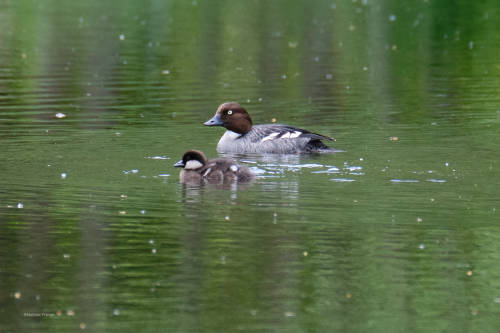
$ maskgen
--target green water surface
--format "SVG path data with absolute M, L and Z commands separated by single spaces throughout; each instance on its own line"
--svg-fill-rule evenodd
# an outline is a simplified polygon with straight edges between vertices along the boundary
M 219 1 L 197 0 L 104 1 L 0 0 L 0 332 L 500 332 L 500 33 L 500 4 L 496 1 L 381 0 L 323 1 Z M 255 182 L 247 185 L 193 187 L 180 185 L 174 164 L 187 149 L 200 149 L 212 158 L 223 129 L 202 126 L 225 100 L 242 103 L 256 123 L 282 122 L 336 138 L 337 153 L 311 156 L 232 156 L 258 174 Z

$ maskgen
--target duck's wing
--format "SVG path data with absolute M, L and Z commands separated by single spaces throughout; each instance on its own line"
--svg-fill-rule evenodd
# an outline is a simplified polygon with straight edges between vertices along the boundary
M 304 138 L 308 138 L 312 140 L 335 140 L 327 136 L 322 135 L 310 132 L 306 130 L 287 125 L 279 124 L 270 124 L 268 125 L 254 125 L 251 131 L 245 135 L 249 137 L 253 142 L 264 142 L 269 140 L 284 139 Z

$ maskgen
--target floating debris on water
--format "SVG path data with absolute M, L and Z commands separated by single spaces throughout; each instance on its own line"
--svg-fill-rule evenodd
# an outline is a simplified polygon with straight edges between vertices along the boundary
M 419 247 L 420 251 L 421 250 L 425 249 L 425 245 L 424 244 L 420 244 Z
M 157 250 L 155 249 L 153 249 L 151 250 L 152 254 L 156 254 L 157 252 Z
M 125 40 L 125 35 L 124 34 L 120 34 L 119 37 L 120 40 Z
M 67 174 L 65 173 L 61 173 L 60 177 L 61 175 L 61 179 L 66 179 L 67 178 Z
M 167 70 L 163 70 L 162 73 L 164 75 L 169 75 L 170 74 L 170 70 L 166 69 Z
M 295 317 L 296 315 L 294 312 L 288 311 L 284 313 L 284 316 L 287 317 Z
M 18 203 L 17 206 L 18 210 L 19 209 L 25 208 L 24 207 L 23 203 Z
M 59 112 L 55 114 L 55 117 L 61 119 L 66 117 L 66 114 Z
M 116 316 L 120 315 L 120 310 L 118 309 L 114 309 L 113 311 L 113 315 Z
M 171 175 L 167 174 L 159 174 L 158 177 L 168 177 Z
M 472 276 L 472 274 L 473 274 L 471 270 L 470 270 L 466 272 L 467 277 L 468 276 Z
M 15 300 L 16 299 L 20 299 L 21 297 L 21 292 L 15 292 L 14 295 Z
M 392 141 L 397 141 L 400 139 L 396 136 L 392 137 L 390 137 L 389 140 Z

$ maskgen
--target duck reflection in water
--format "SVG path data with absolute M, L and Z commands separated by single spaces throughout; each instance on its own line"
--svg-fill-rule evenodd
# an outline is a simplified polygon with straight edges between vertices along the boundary
M 251 183 L 255 178 L 255 176 L 247 167 L 238 165 L 233 159 L 223 157 L 208 160 L 202 151 L 194 150 L 188 150 L 183 156 L 174 166 L 183 168 L 180 173 L 180 182 L 184 184 L 217 184 L 221 185 L 239 183 Z

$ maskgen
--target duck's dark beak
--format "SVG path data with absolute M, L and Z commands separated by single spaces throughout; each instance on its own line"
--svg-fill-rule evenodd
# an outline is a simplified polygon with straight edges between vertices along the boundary
M 205 126 L 222 126 L 223 124 L 223 123 L 218 113 L 214 117 L 204 123 Z
M 181 160 L 177 161 L 174 165 L 174 167 L 184 167 L 185 165 L 183 161 L 184 160 Z

